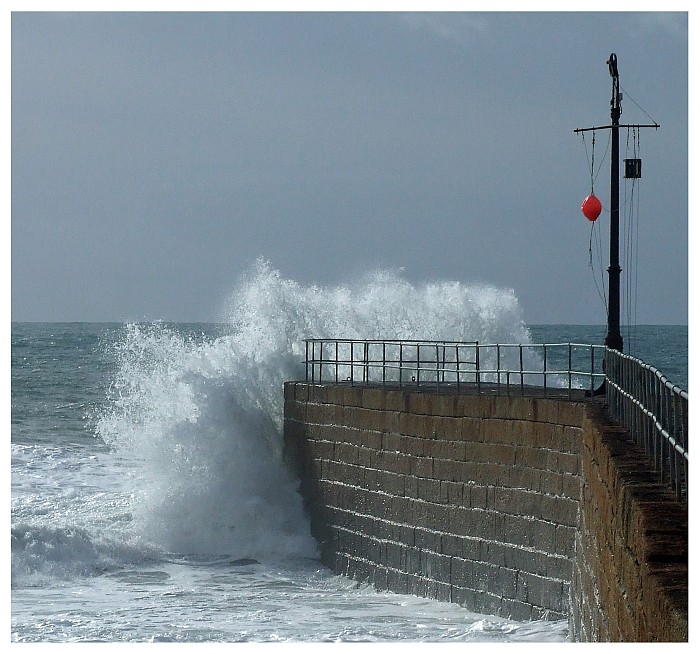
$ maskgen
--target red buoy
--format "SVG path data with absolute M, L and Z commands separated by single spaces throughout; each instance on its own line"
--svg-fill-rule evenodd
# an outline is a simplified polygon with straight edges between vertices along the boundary
M 582 203 L 581 210 L 589 221 L 594 222 L 599 216 L 602 210 L 602 205 L 596 196 L 592 194 L 588 195 Z

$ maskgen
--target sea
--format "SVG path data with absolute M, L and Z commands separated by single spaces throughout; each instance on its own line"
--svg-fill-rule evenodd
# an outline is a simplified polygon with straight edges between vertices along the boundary
M 258 262 L 224 301 L 220 321 L 203 324 L 165 323 L 11 323 L 11 642 L 16 643 L 345 643 L 566 642 L 569 637 L 567 621 L 520 622 L 471 612 L 457 605 L 389 592 L 336 575 L 321 564 L 298 491 L 298 481 L 282 462 L 283 381 L 303 378 L 304 337 L 439 339 L 491 343 L 603 343 L 604 326 L 527 325 L 513 291 L 456 282 L 415 285 L 396 272 L 375 272 L 350 284 L 331 287 L 306 286 L 284 277 L 265 262 Z M 688 388 L 688 327 L 639 325 L 625 335 L 633 354 L 660 369 L 673 383 Z

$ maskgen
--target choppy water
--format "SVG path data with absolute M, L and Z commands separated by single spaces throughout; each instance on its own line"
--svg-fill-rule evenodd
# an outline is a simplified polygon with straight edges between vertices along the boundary
M 283 380 L 302 377 L 302 338 L 335 335 L 358 338 L 417 338 L 508 342 L 588 340 L 586 328 L 524 326 L 516 297 L 510 291 L 457 284 L 414 286 L 392 273 L 379 273 L 352 285 L 327 289 L 299 286 L 261 262 L 234 291 L 221 322 L 214 325 L 12 324 L 12 640 L 16 642 L 60 642 L 427 641 L 565 641 L 566 622 L 522 623 L 471 613 L 458 606 L 376 590 L 332 574 L 319 563 L 295 480 L 281 463 Z M 666 360 L 648 362 L 683 373 L 682 346 L 677 345 Z M 648 335 L 651 352 L 660 356 L 653 329 Z M 687 347 L 687 331 L 679 328 L 675 337 Z

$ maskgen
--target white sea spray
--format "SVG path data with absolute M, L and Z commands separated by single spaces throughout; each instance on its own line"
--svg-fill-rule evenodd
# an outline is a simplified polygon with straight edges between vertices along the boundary
M 144 537 L 173 552 L 188 554 L 220 554 L 258 558 L 317 554 L 297 489 L 298 482 L 282 462 L 283 424 L 283 383 L 303 376 L 304 339 L 311 337 L 436 339 L 448 340 L 527 341 L 529 337 L 514 292 L 486 286 L 443 281 L 416 286 L 394 271 L 379 271 L 347 284 L 331 287 L 305 286 L 285 278 L 266 261 L 259 259 L 231 294 L 221 316 L 229 329 L 220 337 L 208 340 L 188 337 L 165 325 L 128 325 L 116 351 L 121 366 L 113 383 L 111 408 L 98 423 L 99 435 L 121 455 L 131 457 L 135 493 L 134 518 Z

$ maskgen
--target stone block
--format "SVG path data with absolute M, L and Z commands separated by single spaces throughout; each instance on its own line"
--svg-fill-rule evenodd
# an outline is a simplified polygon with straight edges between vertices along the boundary
M 420 574 L 421 568 L 421 558 L 423 554 L 421 550 L 413 547 L 402 547 L 401 552 L 400 569 L 404 572 L 411 575 L 416 575 Z
M 399 430 L 402 435 L 417 437 L 428 439 L 433 438 L 433 417 L 430 415 L 421 415 L 413 413 L 401 413 L 399 417 Z
M 407 393 L 402 390 L 384 390 L 384 409 L 388 411 L 398 412 L 398 413 L 407 411 L 408 406 L 407 399 Z
M 444 498 L 446 493 L 445 503 L 446 503 L 452 506 L 464 506 L 464 483 L 460 482 L 442 481 L 441 484 L 441 499 Z
M 425 440 L 418 437 L 401 434 L 400 436 L 398 449 L 400 453 L 410 456 L 423 456 L 426 454 L 425 449 Z
M 498 566 L 480 561 L 474 561 L 472 565 L 472 589 L 480 591 L 486 591 L 495 590 L 494 580 L 497 574 Z
M 453 586 L 464 589 L 474 589 L 474 574 L 473 570 L 474 562 L 471 560 L 462 559 L 457 557 L 451 557 L 451 575 Z
M 451 567 L 451 557 L 443 555 L 438 553 L 428 552 L 425 558 L 425 576 L 426 576 L 440 583 L 450 583 Z
M 404 570 L 402 561 L 403 551 L 402 553 L 403 548 L 398 544 L 394 543 L 388 543 L 386 547 L 386 556 L 385 565 L 389 568 L 397 570 Z
M 576 535 L 580 527 L 578 526 L 572 526 L 570 527 L 557 524 L 555 532 L 555 541 L 553 551 L 554 554 L 566 557 L 574 557 L 574 547 Z
M 580 455 L 582 450 L 582 429 L 579 423 L 579 426 L 564 426 L 560 441 L 558 444 L 558 448 L 560 451 Z
M 457 481 L 461 479 L 462 463 L 463 462 L 439 458 L 433 458 L 433 470 L 432 475 L 436 480 L 449 481 Z
M 387 572 L 387 586 L 390 591 L 398 593 L 409 594 L 409 575 L 397 570 L 389 569 Z
M 415 532 L 416 528 L 410 524 L 403 524 L 399 526 L 399 542 L 407 547 L 411 548 L 415 548 Z
M 415 547 L 420 550 L 439 552 L 441 547 L 441 533 L 425 528 L 416 528 L 414 533 L 415 537 Z
M 556 524 L 543 520 L 533 518 L 531 521 L 530 531 L 531 535 L 531 546 L 542 551 L 548 551 L 551 546 L 555 541 L 556 528 Z
M 510 514 L 539 517 L 542 510 L 542 498 L 539 493 L 531 491 L 519 489 L 496 487 L 494 490 L 495 502 L 493 508 L 498 512 L 502 514 Z
M 412 512 L 415 502 L 413 499 L 399 496 L 389 496 L 389 500 L 391 504 L 391 520 L 403 524 L 407 524 L 412 522 L 413 516 Z
M 453 507 L 449 513 L 449 532 L 454 535 L 461 536 L 465 536 L 470 535 L 468 531 L 469 525 L 470 523 L 469 516 L 472 510 L 467 507 Z
M 496 532 L 496 512 L 489 510 L 483 510 L 475 509 L 472 514 L 473 522 L 469 529 L 469 534 L 487 540 L 494 540 Z
M 557 409 L 557 414 L 556 419 L 550 421 L 562 425 L 576 427 L 580 428 L 582 424 L 585 410 L 586 410 L 586 404 L 579 402 L 566 402 L 560 401 L 556 403 Z
M 380 432 L 376 432 L 365 430 L 352 430 L 353 438 L 351 442 L 361 447 L 373 450 L 381 450 L 382 437 Z
M 484 485 L 479 485 L 475 483 L 464 486 L 464 493 L 466 498 L 466 491 L 469 490 L 469 503 L 465 503 L 465 505 L 471 508 L 484 509 L 488 507 L 488 486 Z
M 394 473 L 387 473 L 385 479 L 385 489 L 389 494 L 398 496 L 403 498 L 405 494 L 404 490 L 405 488 L 405 475 Z
M 524 622 L 532 620 L 532 611 L 533 607 L 529 604 L 524 603 L 516 600 L 511 600 L 505 601 L 503 603 L 504 612 L 503 616 L 512 620 Z
M 404 492 L 406 497 L 417 499 L 419 496 L 418 477 L 411 475 L 407 475 L 404 479 Z
M 380 388 L 365 388 L 362 392 L 362 407 L 368 409 L 379 411 L 385 411 L 388 393 L 384 389 Z
M 375 569 L 373 585 L 379 592 L 388 590 L 388 570 L 384 567 L 378 567 Z
M 382 435 L 382 448 L 387 451 L 399 452 L 401 450 L 400 443 L 401 445 L 402 436 L 397 432 L 384 432 Z
M 448 507 L 440 504 L 431 504 L 428 513 L 428 521 L 427 526 L 431 529 L 442 532 L 446 532 L 449 527 L 449 517 L 450 511 Z
M 433 459 L 430 457 L 417 457 L 411 460 L 411 473 L 413 476 L 425 478 L 432 478 L 433 474 Z
M 481 418 L 469 417 L 460 417 L 455 419 L 454 425 L 451 431 L 454 439 L 463 442 L 478 442 L 483 441 L 482 431 L 484 422 Z
M 438 504 L 440 501 L 440 483 L 439 479 L 436 479 L 424 477 L 418 477 L 418 496 L 422 501 Z
M 503 598 L 508 599 L 515 599 L 517 588 L 517 570 L 515 570 L 503 567 L 498 567 L 495 572 L 492 589 Z
M 506 543 L 519 547 L 526 547 L 528 548 L 532 546 L 532 519 L 520 516 L 512 515 L 506 515 L 504 518 L 504 538 Z
M 576 475 L 580 475 L 580 455 L 560 452 L 556 457 L 556 463 L 553 464 L 553 468 L 563 474 Z

